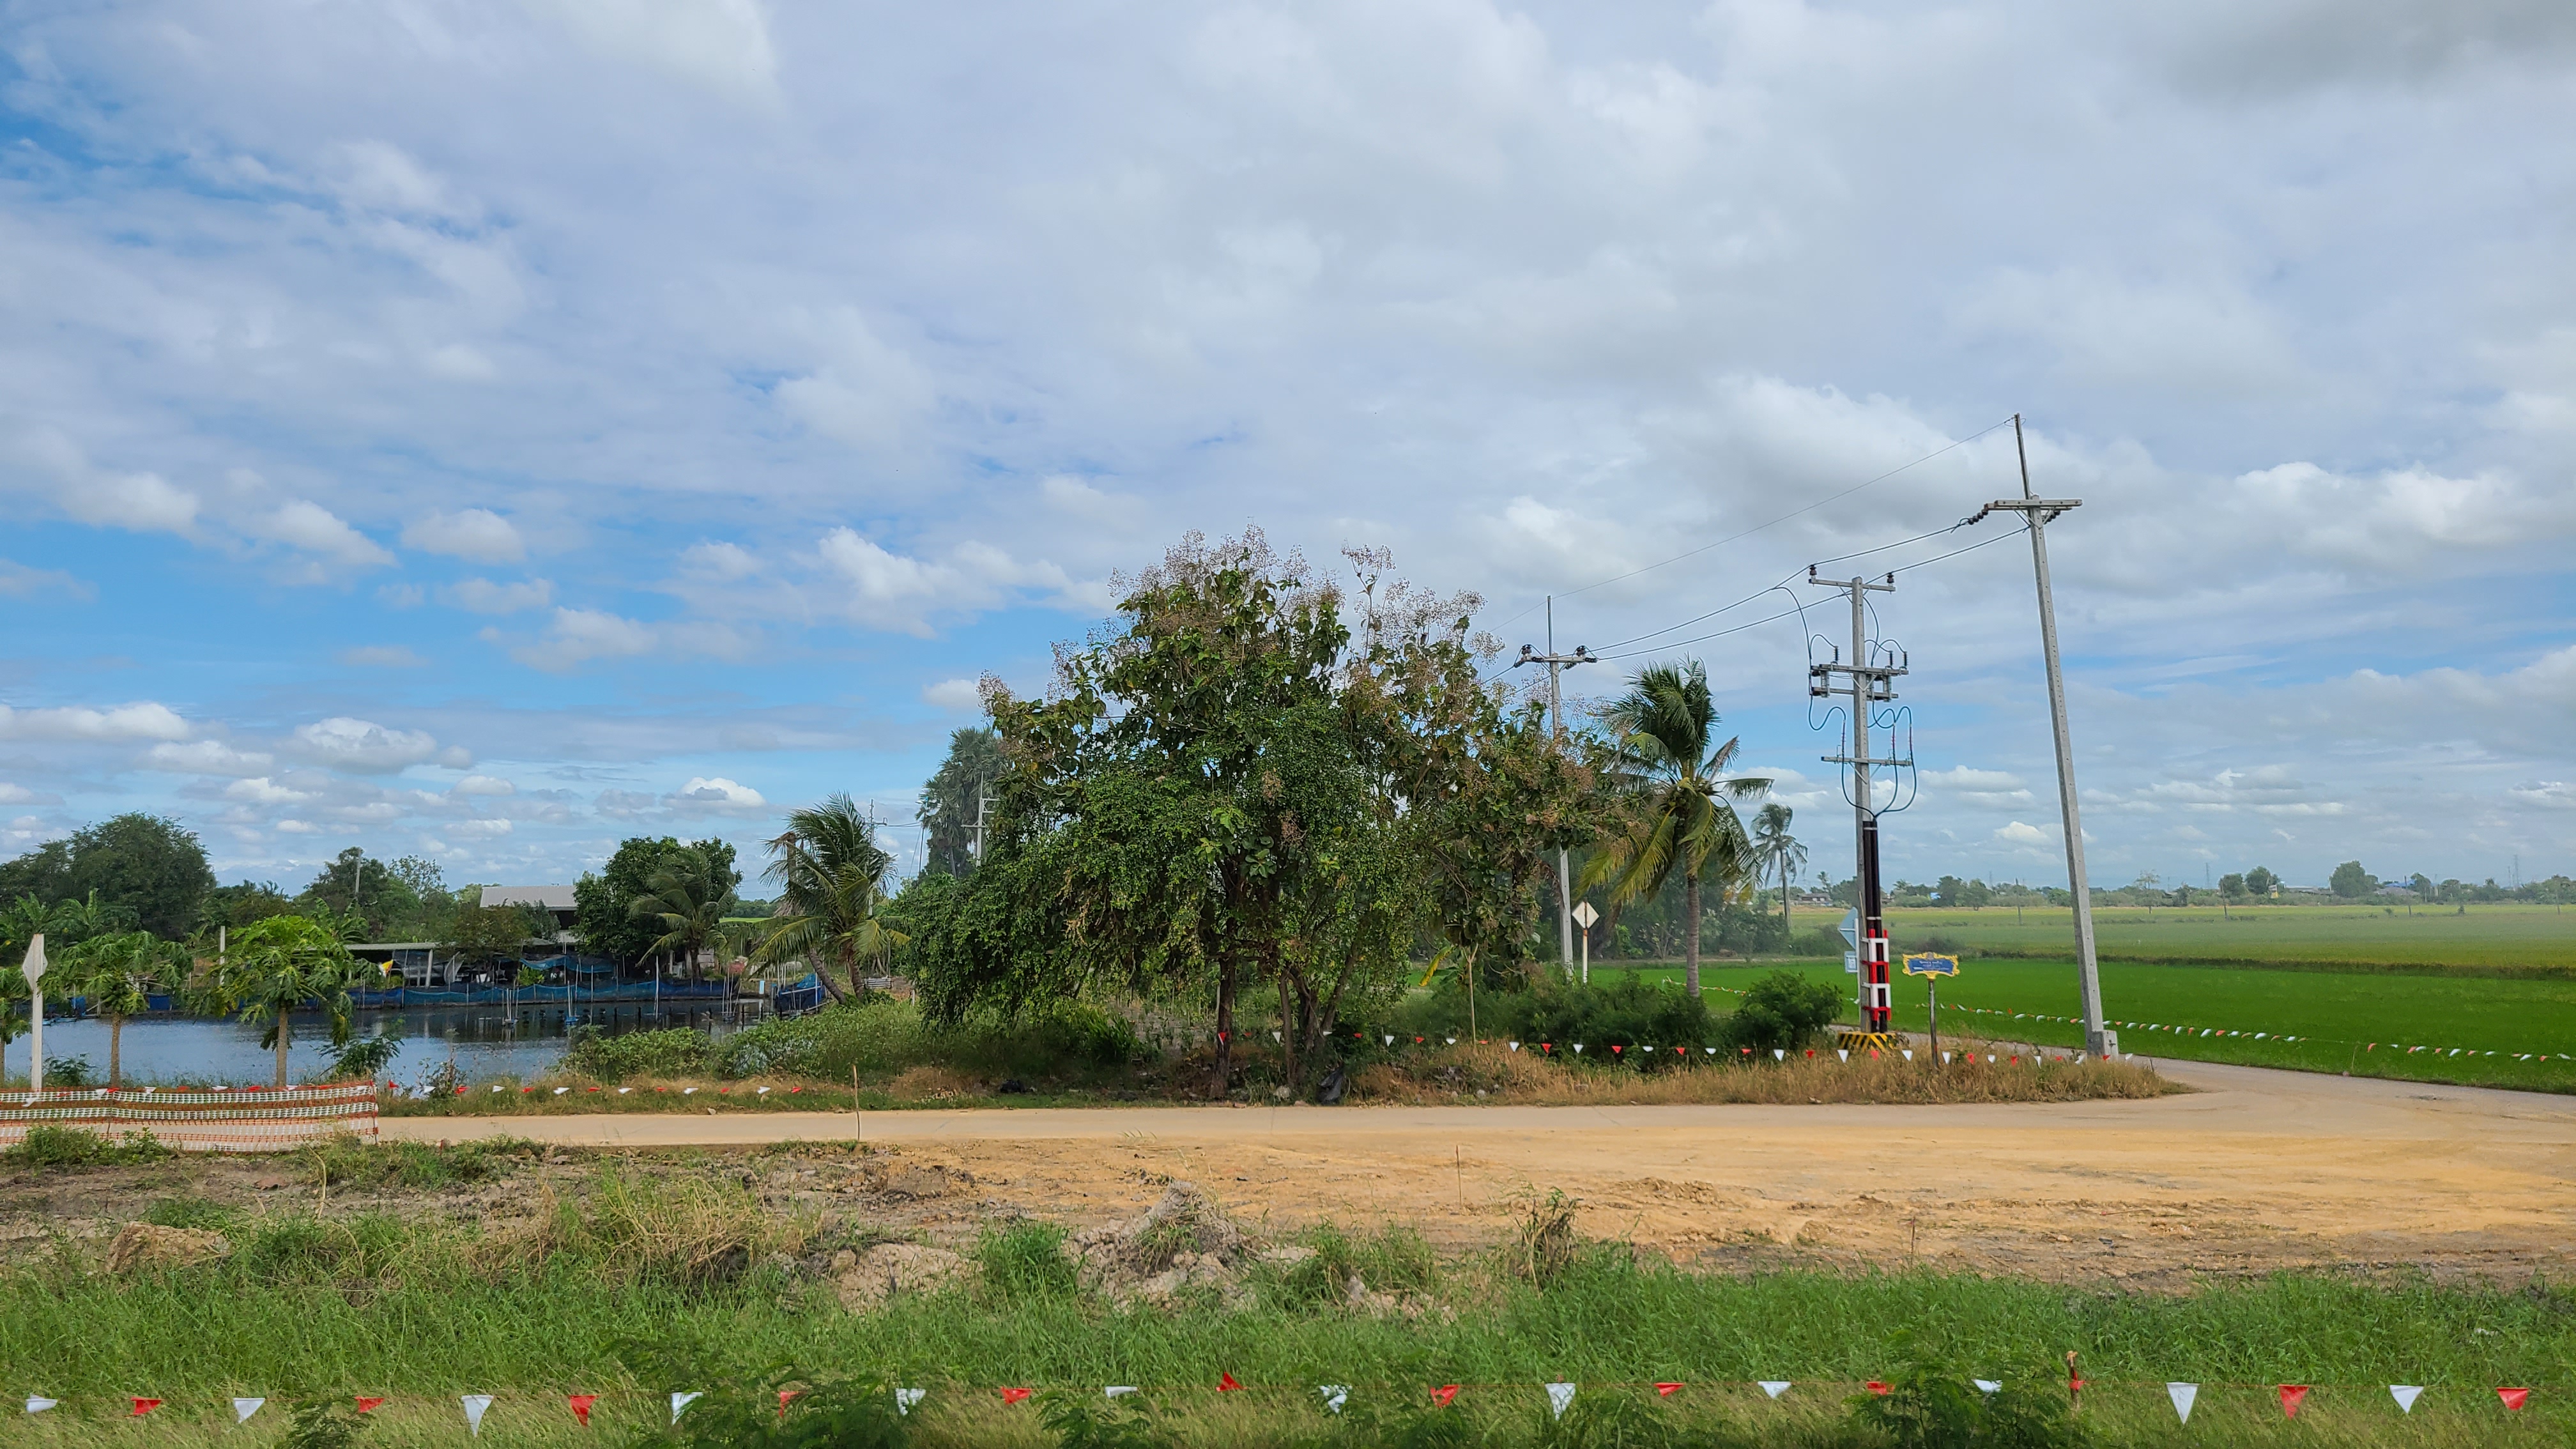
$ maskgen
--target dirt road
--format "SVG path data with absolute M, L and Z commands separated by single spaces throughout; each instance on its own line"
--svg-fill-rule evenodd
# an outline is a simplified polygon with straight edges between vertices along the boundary
M 2539 1271 L 2562 1277 L 2576 1258 L 2576 1098 L 2177 1063 L 2167 1073 L 2200 1091 L 2151 1101 L 1962 1107 L 1720 1106 L 1405 1108 L 1185 1108 L 872 1113 L 858 1129 L 911 1164 L 950 1168 L 953 1193 L 909 1205 L 910 1218 L 936 1235 L 963 1235 L 993 1213 L 1024 1212 L 1080 1225 L 1129 1214 L 1177 1177 L 1208 1186 L 1244 1217 L 1282 1230 L 1318 1220 L 1409 1222 L 1437 1243 L 1460 1246 L 1502 1236 L 1524 1200 L 1557 1188 L 1582 1202 L 1581 1227 L 1711 1267 L 1804 1261 L 1927 1266 L 2178 1286 L 2197 1276 L 2332 1265 L 2517 1282 Z M 506 1134 L 569 1146 L 647 1148 L 851 1140 L 852 1118 L 811 1114 L 386 1120 L 385 1136 L 420 1140 Z

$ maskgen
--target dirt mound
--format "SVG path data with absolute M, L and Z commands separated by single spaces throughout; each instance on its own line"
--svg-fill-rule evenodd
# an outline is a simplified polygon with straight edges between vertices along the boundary
M 121 1275 L 149 1269 L 182 1268 L 230 1256 L 233 1247 L 223 1235 L 212 1231 L 170 1227 L 137 1222 L 127 1224 L 111 1244 L 104 1264 L 108 1272 Z
M 862 1254 L 846 1250 L 834 1256 L 832 1263 L 836 1290 L 844 1307 L 852 1309 L 875 1308 L 896 1295 L 931 1292 L 949 1286 L 972 1274 L 974 1266 L 952 1251 L 908 1243 L 879 1243 Z
M 1240 1274 L 1248 1255 L 1246 1240 L 1216 1200 L 1186 1180 L 1170 1183 L 1160 1200 L 1141 1217 L 1082 1234 L 1068 1241 L 1067 1250 L 1076 1260 L 1084 1284 L 1120 1301 L 1136 1298 L 1165 1303 L 1194 1284 L 1213 1286 L 1230 1299 L 1241 1295 Z

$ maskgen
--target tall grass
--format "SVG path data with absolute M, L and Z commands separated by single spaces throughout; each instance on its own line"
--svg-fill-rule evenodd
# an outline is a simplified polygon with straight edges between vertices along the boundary
M 0 1358 L 10 1382 L 52 1393 L 255 1394 L 666 1391 L 636 1345 L 714 1380 L 789 1361 L 980 1393 L 995 1387 L 1136 1384 L 1194 1396 L 1225 1374 L 1292 1400 L 1325 1382 L 1396 1400 L 1454 1381 L 1501 1405 L 1545 1382 L 1726 1384 L 1785 1377 L 1829 1396 L 1891 1371 L 1904 1334 L 1911 1349 L 1980 1376 L 2052 1374 L 2073 1349 L 2100 1404 L 2155 1407 L 2167 1379 L 2208 1383 L 2213 1402 L 2282 1382 L 2321 1384 L 2358 1407 L 2389 1382 L 2432 1384 L 2466 1404 L 2498 1383 L 2575 1393 L 2576 1299 L 2563 1289 L 2493 1290 L 2293 1275 L 2172 1296 L 1935 1273 L 1708 1277 L 1640 1261 L 1616 1245 L 1585 1246 L 1537 1286 L 1485 1261 L 1437 1265 L 1407 1236 L 1354 1237 L 1318 1229 L 1316 1282 L 1298 1265 L 1261 1272 L 1253 1307 L 1121 1311 L 1035 1266 L 1035 1237 L 988 1239 L 986 1265 L 1018 1264 L 1013 1291 L 959 1290 L 857 1314 L 840 1311 L 827 1283 L 773 1265 L 802 1241 L 794 1229 L 754 1223 L 724 1193 L 608 1178 L 584 1200 L 495 1235 L 381 1216 L 326 1220 L 279 1213 L 226 1223 L 239 1248 L 229 1261 L 118 1281 L 92 1272 L 76 1253 L 0 1275 Z M 1414 1295 L 1415 1314 L 1352 1312 L 1330 1285 L 1343 1268 Z

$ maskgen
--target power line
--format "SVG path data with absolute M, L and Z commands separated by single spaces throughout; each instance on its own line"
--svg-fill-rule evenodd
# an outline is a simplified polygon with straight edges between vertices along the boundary
M 2011 424 L 2012 418 L 2006 418 L 1860 483 L 1736 533 L 1673 556 L 1557 595 L 1567 597 L 1631 578 L 1735 542 L 1855 494 L 1959 448 Z M 1541 606 L 1535 603 L 1492 627 L 1496 629 L 1507 627 Z

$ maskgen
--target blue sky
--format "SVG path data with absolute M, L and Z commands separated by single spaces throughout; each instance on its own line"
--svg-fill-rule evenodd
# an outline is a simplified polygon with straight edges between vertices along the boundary
M 1536 642 L 1540 597 L 1558 592 L 1558 642 L 1602 645 L 1703 613 L 1824 558 L 1925 533 L 2017 488 L 2005 416 L 2026 414 L 2038 487 L 2088 500 L 2052 533 L 2096 880 L 2269 866 L 2305 881 L 2356 855 L 2381 875 L 2576 871 L 2576 657 L 2565 556 L 2576 521 L 2576 11 L 2528 0 L 2191 0 L 2124 15 L 2034 4 L 1507 6 L 1463 0 L 1294 5 L 906 7 L 723 0 L 412 0 L 379 6 L 143 1 L 0 8 L 0 850 L 17 851 L 123 808 L 173 812 L 202 832 L 223 876 L 299 884 L 343 845 L 436 858 L 454 881 L 564 880 L 640 831 L 759 840 L 785 808 L 843 788 L 901 818 L 986 672 L 1024 689 L 1173 538 L 1257 526 L 1315 559 L 1382 544 L 1423 584 L 1479 591 L 1504 643 Z M 1879 619 L 1907 647 L 1921 798 L 1887 833 L 1893 870 L 2062 879 L 2026 548 L 2014 539 L 1908 573 Z M 1700 643 L 1734 726 L 1838 876 L 1847 820 L 1807 722 L 1800 630 L 1785 621 Z M 1869 556 L 1873 570 L 1930 557 L 1973 532 Z M 1794 511 L 1932 454 L 1848 499 Z

